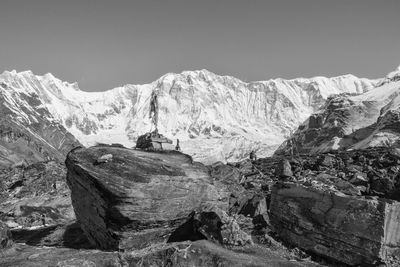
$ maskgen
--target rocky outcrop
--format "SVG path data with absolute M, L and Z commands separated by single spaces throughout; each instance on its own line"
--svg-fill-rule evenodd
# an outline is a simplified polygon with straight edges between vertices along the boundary
M 275 173 L 277 177 L 282 178 L 287 178 L 293 176 L 290 163 L 287 159 L 283 159 L 277 166 L 275 170 Z
M 279 183 L 273 186 L 270 212 L 271 222 L 279 236 L 285 240 L 303 249 L 341 261 L 351 265 L 358 265 L 375 264 L 381 262 L 390 262 L 395 259 L 400 260 L 400 203 L 392 200 L 350 196 L 333 190 L 319 188 L 292 183 Z
M 251 191 L 264 196 L 269 212 L 267 229 L 272 226 L 273 234 L 264 237 L 270 240 L 275 234 L 288 245 L 294 246 L 337 261 L 349 264 L 362 264 L 362 266 L 383 260 L 386 264 L 399 263 L 399 231 L 396 225 L 399 221 L 398 213 L 400 196 L 400 150 L 396 148 L 369 148 L 364 150 L 341 151 L 319 154 L 303 154 L 286 157 L 280 157 L 262 158 L 252 162 L 244 161 L 234 165 L 242 173 L 241 184 L 247 189 L 241 194 L 251 196 Z
M 7 248 L 11 246 L 13 242 L 12 240 L 12 236 L 11 232 L 8 227 L 8 226 L 1 222 L 0 223 L 0 250 L 6 248 Z
M 173 151 L 156 153 L 109 146 L 97 146 L 89 148 L 77 148 L 69 153 L 66 160 L 68 170 L 67 177 L 68 184 L 72 191 L 71 196 L 76 216 L 89 240 L 96 246 L 103 249 L 115 249 L 142 248 L 158 242 L 165 242 L 173 231 L 186 222 L 191 213 L 200 209 L 203 205 L 215 207 L 224 210 L 228 209 L 229 193 L 223 184 L 211 178 L 208 168 L 199 163 L 193 162 L 189 156 Z M 96 159 L 106 154 L 112 154 L 112 160 L 99 164 Z
M 189 240 L 193 241 L 205 239 L 221 245 L 241 246 L 251 244 L 253 243 L 251 236 L 243 231 L 241 229 L 238 223 L 235 219 L 219 208 L 202 206 L 199 212 L 193 212 L 188 220 L 182 225 L 177 228 L 169 237 L 168 242 L 176 242 Z
M 370 147 L 400 147 L 400 81 L 397 79 L 388 79 L 383 83 L 379 84 L 379 86 L 360 95 L 346 94 L 330 96 L 320 110 L 310 116 L 306 121 L 302 123 L 294 133 L 275 151 L 275 155 L 292 154 L 315 153 L 328 152 L 334 150 L 357 149 L 364 149 Z
M 23 166 L 7 169 L 0 169 L 0 188 L 3 188 L 0 192 L 0 220 L 6 223 L 11 229 L 18 228 L 42 227 L 44 223 L 48 226 L 53 225 L 64 224 L 76 218 L 71 204 L 70 191 L 65 181 L 66 169 L 64 165 L 53 161 L 32 164 L 28 166 Z
M 303 155 L 291 158 L 289 160 L 293 174 L 291 180 L 307 186 L 311 184 L 314 186 L 330 188 L 349 195 L 366 195 L 392 199 L 400 201 L 400 158 L 399 149 L 393 148 L 370 148 L 365 150 L 341 151 L 343 152 L 321 154 L 317 155 Z M 279 176 L 273 179 L 278 180 Z

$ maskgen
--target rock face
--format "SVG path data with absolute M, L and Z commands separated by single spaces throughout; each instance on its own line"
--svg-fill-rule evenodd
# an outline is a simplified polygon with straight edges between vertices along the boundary
M 133 150 L 119 147 L 98 146 L 89 148 L 77 148 L 69 153 L 66 160 L 67 170 L 67 182 L 72 191 L 71 195 L 72 201 L 77 218 L 90 241 L 99 248 L 110 249 L 142 248 L 158 242 L 164 242 L 175 229 L 184 223 L 192 212 L 199 209 L 202 205 L 211 206 L 227 210 L 229 197 L 226 187 L 211 179 L 207 167 L 199 163 L 193 162 L 189 156 L 175 151 L 160 153 Z M 106 154 L 113 154 L 112 161 L 101 163 L 96 163 L 96 159 Z
M 0 222 L 0 250 L 6 248 L 10 247 L 11 246 L 13 242 L 12 239 L 12 235 L 8 227 L 4 223 Z
M 21 244 L 16 244 L 14 249 L 2 252 L 0 259 L 0 266 L 25 267 L 41 267 L 45 266 L 74 267 L 115 267 L 138 266 L 180 266 L 208 267 L 213 266 L 228 267 L 263 267 L 267 266 L 280 267 L 300 267 L 321 266 L 310 261 L 297 261 L 292 258 L 288 258 L 278 253 L 267 248 L 258 247 L 246 248 L 241 248 L 234 250 L 227 249 L 205 240 L 193 242 L 184 242 L 164 244 L 140 250 L 121 252 L 111 252 L 95 250 L 78 250 L 64 247 L 34 246 L 29 246 Z
M 179 73 L 168 73 L 152 83 L 141 85 L 127 85 L 104 92 L 82 92 L 77 85 L 61 81 L 50 74 L 38 76 L 29 71 L 18 73 L 14 71 L 1 73 L 0 82 L 6 90 L 0 90 L 0 95 L 5 94 L 4 103 L 12 108 L 12 112 L 18 114 L 18 121 L 23 120 L 26 114 L 35 114 L 47 109 L 51 115 L 78 139 L 85 146 L 94 145 L 98 142 L 109 143 L 120 143 L 130 147 L 134 146 L 138 137 L 151 129 L 151 121 L 149 117 L 151 95 L 156 94 L 158 99 L 159 117 L 159 130 L 169 138 L 180 139 L 180 146 L 185 153 L 191 154 L 195 160 L 210 163 L 218 161 L 234 161 L 248 157 L 250 151 L 255 150 L 259 156 L 270 155 L 298 125 L 323 104 L 329 95 L 343 93 L 361 93 L 374 87 L 377 81 L 357 78 L 351 74 L 332 78 L 318 77 L 307 79 L 302 78 L 291 80 L 276 79 L 267 81 L 245 82 L 231 76 L 220 76 L 206 70 L 198 70 Z M 31 98 L 36 102 L 31 101 L 24 107 L 20 105 L 14 106 L 22 95 Z
M 173 243 L 144 250 L 127 253 L 123 255 L 129 266 L 185 266 L 208 267 L 212 266 L 231 267 L 260 267 L 271 266 L 275 267 L 316 266 L 321 266 L 307 260 L 302 262 L 294 260 L 290 261 L 281 255 L 268 249 L 257 246 L 249 248 L 243 248 L 231 250 L 227 249 L 205 240 L 202 240 L 191 243 L 187 242 Z
M 255 191 L 265 198 L 269 213 L 266 222 L 281 239 L 294 246 L 347 264 L 364 266 L 376 262 L 383 261 L 390 266 L 400 262 L 399 254 L 400 242 L 399 236 L 400 180 L 400 149 L 386 147 L 347 151 L 334 151 L 329 153 L 315 154 L 303 154 L 286 157 L 277 156 L 269 158 L 262 158 L 255 161 L 250 166 L 248 161 L 235 164 L 243 175 L 241 182 L 247 190 L 240 195 L 251 195 L 250 191 Z M 291 176 L 282 175 L 283 165 Z
M 193 212 L 188 220 L 171 234 L 167 242 L 176 242 L 189 240 L 192 241 L 201 240 L 205 239 L 221 245 L 241 246 L 250 244 L 254 244 L 250 235 L 241 230 L 236 220 L 228 215 L 227 213 L 220 209 L 213 207 L 202 207 L 202 211 L 198 212 Z
M 291 168 L 290 162 L 287 160 L 285 159 L 280 162 L 281 163 L 277 166 L 276 171 L 276 175 L 281 178 L 285 178 L 290 177 L 293 175 Z
M 400 157 L 399 150 L 395 148 L 370 148 L 363 150 L 343 151 L 334 153 L 313 155 L 303 155 L 294 157 L 289 160 L 293 174 L 292 180 L 300 184 L 318 186 L 330 188 L 349 195 L 365 195 L 381 197 L 400 201 Z M 279 166 L 277 164 L 272 166 Z
M 11 229 L 16 228 L 24 228 L 39 227 L 43 225 L 43 216 L 47 226 L 52 225 L 63 224 L 75 219 L 75 215 L 71 204 L 70 191 L 65 181 L 66 169 L 64 165 L 54 161 L 44 162 L 32 164 L 26 167 L 22 166 L 8 169 L 0 169 L 0 206 L 0 220 L 6 223 Z
M 335 191 L 319 189 L 311 186 L 306 186 L 293 183 L 277 183 L 272 190 L 272 194 L 270 216 L 271 222 L 281 238 L 301 248 L 353 265 L 362 265 L 382 262 L 389 262 L 394 259 L 400 260 L 400 203 L 396 201 L 349 196 Z

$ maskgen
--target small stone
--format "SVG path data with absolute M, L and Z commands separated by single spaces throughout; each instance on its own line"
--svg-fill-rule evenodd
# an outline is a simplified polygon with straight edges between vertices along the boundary
M 367 185 L 368 183 L 368 181 L 367 174 L 358 172 L 359 173 L 355 173 L 350 181 L 353 185 Z
M 361 186 L 356 186 L 356 187 L 359 191 L 363 193 L 367 193 L 368 191 L 368 187 L 360 185 Z
M 103 155 L 96 160 L 97 163 L 105 163 L 109 161 L 112 161 L 113 157 L 113 155 L 111 154 L 107 154 Z
M 395 156 L 400 157 L 400 148 L 392 148 L 391 152 L 390 153 Z
M 283 159 L 278 165 L 276 169 L 276 175 L 281 178 L 293 177 L 293 173 L 291 169 L 291 165 L 289 161 L 287 159 Z
M 332 168 L 334 166 L 335 162 L 335 158 L 331 155 L 324 155 L 320 162 L 320 166 L 321 165 L 325 167 Z
M 2 249 L 7 248 L 11 246 L 13 242 L 12 241 L 12 236 L 10 231 L 7 225 L 1 222 L 0 223 L 0 249 Z

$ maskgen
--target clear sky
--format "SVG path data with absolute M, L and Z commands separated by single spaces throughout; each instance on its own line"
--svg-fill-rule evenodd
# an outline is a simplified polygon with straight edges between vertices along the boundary
M 331 76 L 350 73 L 363 77 L 373 78 L 382 77 L 400 64 L 400 0 L 240 0 L 183 0 L 179 1 L 92 0 L 0 0 L 0 70 L 31 70 L 36 74 L 52 73 L 58 78 L 71 82 L 78 82 L 83 91 L 101 91 L 129 83 L 138 84 L 151 82 L 167 72 L 180 72 L 184 70 L 207 69 L 218 74 L 232 75 L 246 81 L 263 80 L 279 77 L 284 78 L 307 77 L 320 75 Z

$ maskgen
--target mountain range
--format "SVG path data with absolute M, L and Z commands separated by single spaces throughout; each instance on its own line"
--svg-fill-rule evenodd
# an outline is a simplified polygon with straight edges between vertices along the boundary
M 221 161 L 236 161 L 247 157 L 253 149 L 259 157 L 271 155 L 281 145 L 280 151 L 286 150 L 283 142 L 291 136 L 297 136 L 307 128 L 303 123 L 318 115 L 325 125 L 327 118 L 338 101 L 351 101 L 358 104 L 356 110 L 365 115 L 355 127 L 350 122 L 342 127 L 345 134 L 373 124 L 378 125 L 390 111 L 399 106 L 392 96 L 398 92 L 399 76 L 397 70 L 382 79 L 372 79 L 358 78 L 350 74 L 331 78 L 319 77 L 287 80 L 278 78 L 265 81 L 245 82 L 230 76 L 220 76 L 206 70 L 198 70 L 179 73 L 168 73 L 151 83 L 142 85 L 127 85 L 102 92 L 87 92 L 80 89 L 77 83 L 64 82 L 50 74 L 41 76 L 28 72 L 5 71 L 0 76 L 0 108 L 2 116 L 0 120 L 0 165 L 10 165 L 24 161 L 29 163 L 49 158 L 56 159 L 64 157 L 66 152 L 78 145 L 90 146 L 99 143 L 119 143 L 128 147 L 134 147 L 138 136 L 153 129 L 149 116 L 151 95 L 155 91 L 158 97 L 159 131 L 174 141 L 178 138 L 183 152 L 192 155 L 194 159 L 206 163 Z M 300 124 L 303 128 L 292 134 Z M 356 121 L 358 115 L 354 113 L 352 121 Z M 386 91 L 394 92 L 387 98 Z M 378 92 L 386 95 L 381 98 Z
M 361 94 L 355 95 L 344 94 L 331 96 L 321 109 L 312 115 L 303 123 L 298 128 L 290 138 L 281 145 L 275 154 L 296 153 L 317 153 L 335 150 L 364 149 L 370 147 L 400 147 L 400 66 L 378 82 L 375 87 Z

